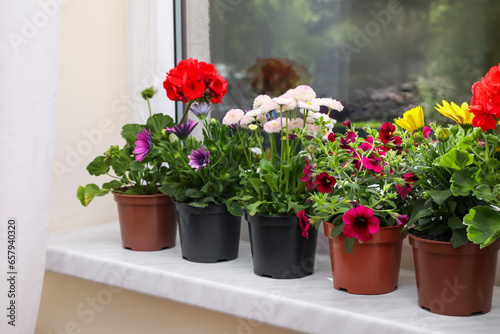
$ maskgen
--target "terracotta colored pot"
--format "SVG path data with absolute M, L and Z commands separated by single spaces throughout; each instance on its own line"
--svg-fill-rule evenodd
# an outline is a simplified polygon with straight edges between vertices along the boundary
M 381 227 L 379 231 L 373 235 L 373 239 L 360 244 L 356 239 L 351 254 L 347 254 L 345 250 L 345 236 L 342 234 L 334 238 L 330 237 L 333 226 L 329 223 L 324 223 L 325 234 L 329 239 L 330 252 L 334 286 L 337 290 L 345 290 L 350 293 L 371 295 L 388 293 L 393 291 L 397 288 L 399 276 L 403 239 L 401 235 L 401 228 L 396 226 L 388 227 Z
M 241 220 L 241 216 L 234 216 L 228 212 L 225 204 L 212 204 L 204 208 L 193 207 L 185 203 L 175 203 L 178 216 L 179 231 L 182 254 L 183 258 L 189 261 L 203 263 L 213 263 L 233 260 L 238 257 L 240 236 Z
M 313 227 L 310 228 L 308 238 L 303 237 L 299 221 L 296 216 L 280 216 L 258 215 L 252 216 L 245 214 L 248 223 L 254 273 L 259 276 L 280 279 L 286 279 L 301 278 L 310 275 L 314 272 L 314 268 L 317 238 L 317 230 Z
M 413 248 L 419 306 L 437 314 L 459 316 L 469 316 L 473 314 L 485 313 L 489 312 L 491 308 L 498 252 L 500 245 L 500 240 L 482 250 L 477 244 L 469 243 L 454 249 L 451 242 L 443 242 L 424 239 L 409 234 L 409 241 Z
M 130 249 L 136 251 L 156 251 L 175 247 L 177 226 L 176 215 L 174 204 L 168 196 L 163 194 L 147 195 L 128 195 L 113 193 L 114 198 L 117 203 L 121 233 L 123 248 Z

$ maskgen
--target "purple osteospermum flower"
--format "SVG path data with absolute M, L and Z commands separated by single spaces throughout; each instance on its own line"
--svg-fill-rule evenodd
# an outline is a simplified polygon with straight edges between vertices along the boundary
M 198 148 L 197 150 L 192 150 L 190 155 L 188 156 L 189 160 L 190 158 L 189 165 L 197 171 L 201 168 L 203 168 L 207 166 L 210 162 L 209 158 L 210 156 L 210 151 L 206 151 L 202 148 Z
M 188 120 L 186 124 L 178 124 L 172 127 L 173 128 L 166 127 L 166 132 L 169 134 L 173 133 L 180 139 L 182 139 L 186 137 L 191 133 L 198 123 L 194 123 L 193 121 L 189 120 Z
M 136 134 L 138 139 L 135 143 L 135 147 L 133 153 L 138 155 L 134 158 L 138 161 L 141 162 L 151 151 L 153 147 L 153 142 L 150 128 L 148 133 L 144 127 L 143 126 L 143 131 Z
M 208 114 L 211 110 L 211 106 L 209 103 L 203 102 L 205 103 L 195 103 L 191 106 L 190 110 L 200 119 L 202 119 L 206 118 Z

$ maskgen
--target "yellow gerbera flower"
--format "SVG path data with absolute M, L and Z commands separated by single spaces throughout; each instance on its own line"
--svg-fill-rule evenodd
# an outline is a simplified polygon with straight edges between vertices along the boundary
M 434 108 L 443 115 L 453 120 L 457 123 L 461 125 L 472 125 L 472 118 L 475 116 L 469 110 L 469 105 L 465 102 L 460 107 L 453 102 L 451 102 L 451 106 L 446 100 L 442 100 L 443 106 L 437 104 L 438 107 Z
M 424 114 L 423 110 L 421 106 L 416 107 L 403 113 L 403 117 L 395 120 L 396 124 L 397 124 L 408 131 L 413 132 L 423 129 L 425 125 L 424 118 Z

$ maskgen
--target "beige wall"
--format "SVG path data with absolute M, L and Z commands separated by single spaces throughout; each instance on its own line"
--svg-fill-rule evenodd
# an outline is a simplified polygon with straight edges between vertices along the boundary
M 72 0 L 63 3 L 62 8 L 58 103 L 54 168 L 52 185 L 49 232 L 54 233 L 72 230 L 85 226 L 100 224 L 117 220 L 117 212 L 111 196 L 97 198 L 85 209 L 76 198 L 77 186 L 89 183 L 101 184 L 110 180 L 91 176 L 87 173 L 86 166 L 92 159 L 106 151 L 110 145 L 122 143 L 120 133 L 122 125 L 128 122 L 129 114 L 127 104 L 119 99 L 126 96 L 128 87 L 126 30 L 126 0 Z

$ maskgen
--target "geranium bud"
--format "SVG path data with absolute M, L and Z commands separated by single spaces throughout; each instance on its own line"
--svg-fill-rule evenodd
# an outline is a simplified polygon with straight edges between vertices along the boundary
M 451 133 L 449 129 L 445 128 L 440 128 L 437 132 L 436 136 L 438 141 L 443 143 L 447 141 L 448 141 L 449 138 Z
M 141 93 L 142 98 L 145 100 L 151 99 L 155 94 L 156 92 L 153 87 L 149 87 L 149 88 L 144 89 Z

